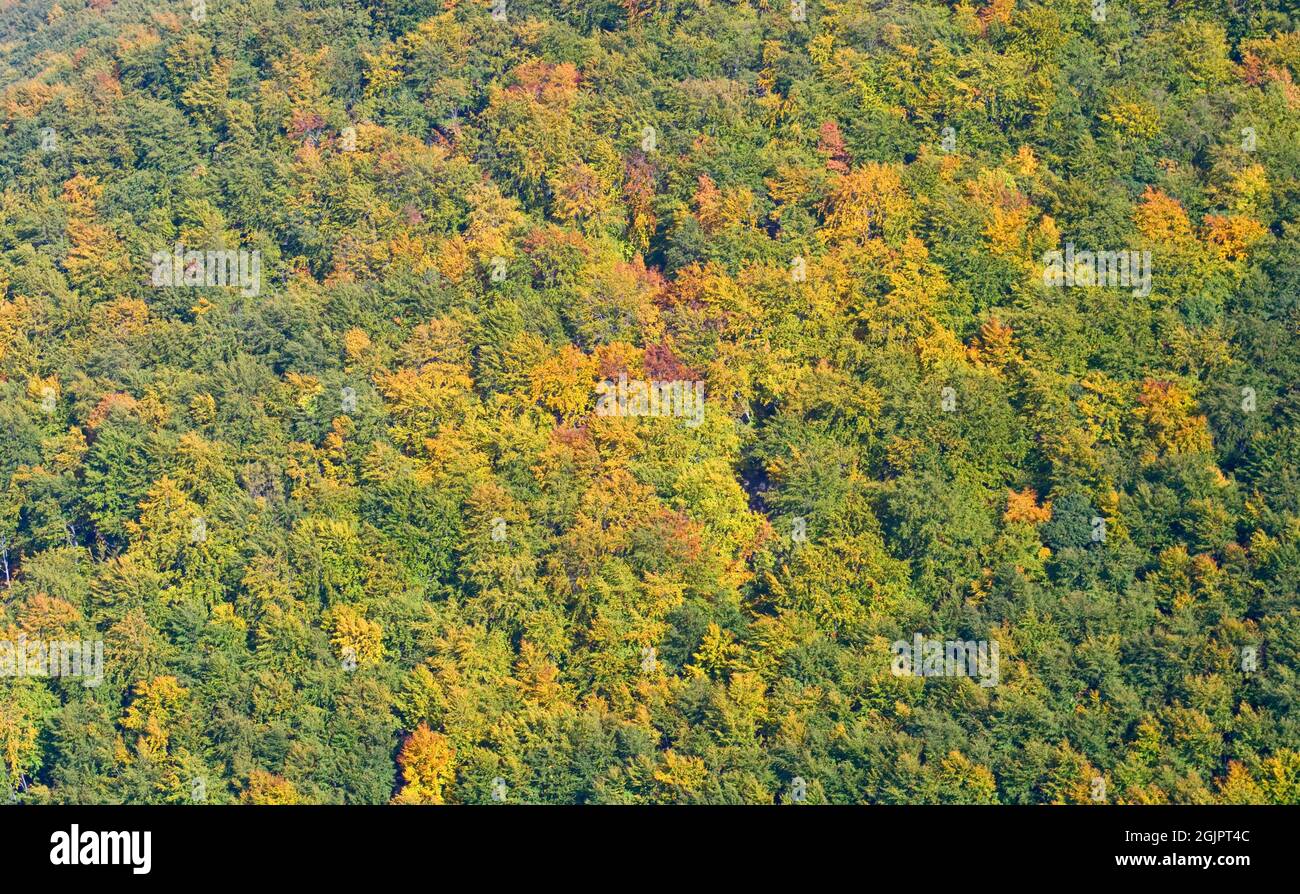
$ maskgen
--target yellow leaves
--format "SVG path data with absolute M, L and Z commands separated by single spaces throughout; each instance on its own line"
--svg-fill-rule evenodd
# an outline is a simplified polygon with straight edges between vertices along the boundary
M 211 613 L 211 623 L 219 627 L 227 627 L 243 633 L 247 628 L 247 622 L 235 612 L 233 604 L 223 602 L 217 605 Z
M 434 318 L 428 322 L 417 325 L 400 349 L 399 358 L 403 364 L 419 367 L 435 362 L 468 374 L 469 368 L 469 350 L 464 341 L 462 324 L 453 318 Z
M 709 174 L 699 174 L 698 187 L 692 200 L 695 208 L 695 217 L 699 222 L 699 226 L 709 236 L 723 229 L 724 221 L 722 209 L 723 194 Z
M 1241 48 L 1244 56 L 1249 53 L 1268 65 L 1289 69 L 1292 74 L 1300 76 L 1300 33 L 1291 31 L 1274 33 L 1266 37 L 1261 37 L 1241 41 Z
M 101 287 L 128 271 L 128 263 L 122 251 L 119 238 L 107 228 L 96 222 L 97 206 L 104 189 L 96 178 L 79 174 L 64 183 L 63 200 L 68 207 L 67 231 L 70 244 L 64 266 L 75 284 Z
M 397 758 L 402 771 L 404 786 L 394 799 L 395 804 L 445 804 L 445 790 L 454 778 L 455 749 L 445 735 L 430 730 L 426 724 L 422 723 L 406 739 Z
M 201 523 L 199 506 L 191 500 L 175 479 L 168 475 L 164 475 L 153 484 L 140 504 L 139 521 L 126 521 L 126 527 L 132 541 L 131 553 L 148 561 L 150 566 L 159 571 L 179 568 L 184 550 L 190 546 L 196 546 L 196 519 Z
M 655 509 L 653 488 L 640 483 L 625 469 L 617 468 L 604 473 L 583 495 L 576 520 L 566 540 L 566 547 L 580 572 L 585 573 L 602 557 L 623 548 L 634 529 L 648 520 Z
M 1243 259 L 1254 244 L 1266 236 L 1268 231 L 1262 224 L 1250 218 L 1238 215 L 1228 216 L 1207 215 L 1205 219 L 1206 239 L 1213 253 L 1222 260 L 1235 261 Z
M 594 399 L 597 367 L 596 359 L 587 355 L 571 345 L 566 345 L 558 352 L 534 367 L 529 376 L 531 399 L 557 415 L 566 422 L 571 422 L 586 414 Z
M 121 722 L 123 728 L 138 734 L 135 742 L 137 753 L 155 761 L 167 752 L 173 722 L 181 716 L 190 692 L 180 686 L 176 676 L 158 676 L 149 681 L 136 683 L 134 699 L 126 711 Z
M 1160 453 L 1179 454 L 1208 450 L 1212 444 L 1205 417 L 1192 414 L 1196 404 L 1190 393 L 1175 382 L 1147 379 L 1142 383 L 1138 401 L 1137 415 Z
M 217 409 L 215 397 L 207 392 L 198 392 L 190 399 L 188 408 L 191 420 L 198 425 L 209 425 L 215 422 Z
M 297 47 L 291 46 L 287 55 L 272 59 L 272 69 L 276 75 L 277 85 L 298 113 L 319 111 L 316 106 L 322 102 L 325 94 L 324 79 L 331 51 L 329 46 L 321 46 L 314 52 L 305 52 Z
M 732 733 L 750 740 L 757 735 L 759 726 L 768 718 L 767 685 L 759 674 L 751 672 L 740 672 L 733 674 L 727 685 L 726 696 L 720 705 L 724 721 Z
M 753 224 L 753 210 L 754 196 L 747 188 L 739 187 L 722 191 L 706 173 L 698 177 L 698 187 L 692 201 L 697 219 L 706 234 L 712 235 L 736 224 Z
M 399 231 L 384 248 L 384 252 L 391 259 L 391 263 L 401 268 L 408 269 L 418 274 L 423 274 L 436 268 L 436 264 L 427 254 L 425 239 Z
M 349 361 L 354 363 L 360 361 L 373 345 L 370 338 L 363 330 L 354 327 L 346 332 L 343 338 L 343 344 L 346 357 Z
M 984 804 L 998 804 L 997 788 L 995 778 L 988 768 L 972 761 L 954 749 L 939 762 L 938 780 L 943 790 L 942 798 L 945 803 Z
M 81 429 L 75 426 L 70 426 L 65 434 L 43 442 L 43 447 L 50 458 L 50 465 L 56 474 L 68 474 L 76 471 L 89 446 Z
M 1020 189 L 1009 169 L 981 169 L 974 179 L 965 182 L 965 190 L 968 200 L 979 206 L 987 208 L 991 211 L 999 210 L 1007 213 L 1030 208 L 1030 203 Z
M 1043 524 L 1051 519 L 1051 502 L 1039 505 L 1036 490 L 1027 487 L 1022 491 L 1009 491 L 1007 505 L 1003 518 L 1006 523 L 1024 523 L 1032 525 Z
M 4 766 L 6 780 L 11 790 L 18 785 L 26 772 L 39 760 L 38 738 L 41 730 L 38 714 L 30 700 L 24 697 L 23 688 L 7 684 L 0 692 L 0 759 Z
M 1031 146 L 1022 144 L 1009 164 L 1020 177 L 1030 177 L 1037 173 L 1039 167 L 1039 163 Z
M 42 409 L 51 410 L 61 394 L 60 385 L 57 375 L 52 375 L 44 378 L 35 376 L 28 379 L 26 389 L 27 397 L 38 404 Z
M 550 181 L 554 194 L 554 213 L 559 220 L 574 223 L 582 223 L 607 217 L 614 211 L 617 197 L 613 184 L 598 171 L 584 162 L 579 161 L 569 165 Z
M 437 253 L 434 265 L 439 274 L 454 283 L 461 283 L 472 269 L 473 264 L 466 241 L 462 236 L 456 235 L 442 242 Z
M 384 397 L 392 423 L 389 430 L 395 441 L 406 450 L 413 451 L 446 423 L 461 419 L 472 398 L 472 382 L 463 371 L 441 364 L 427 364 L 419 369 L 404 368 L 390 374 L 380 373 L 375 376 L 376 384 Z
M 860 243 L 868 239 L 880 237 L 897 225 L 904 226 L 913 204 L 903 188 L 899 166 L 872 162 L 850 172 L 839 181 L 829 201 L 830 210 L 826 220 L 826 237 L 829 242 L 843 241 Z
M 1250 773 L 1240 761 L 1230 760 L 1228 764 L 1228 771 L 1225 777 L 1219 781 L 1219 803 L 1241 805 L 1265 803 L 1265 793 L 1252 777 Z
M 320 381 L 314 376 L 301 374 L 290 371 L 285 374 L 285 379 L 292 392 L 295 403 L 301 408 L 306 409 L 311 403 L 324 389 Z
M 20 297 L 11 300 L 0 300 L 0 360 L 4 360 L 8 355 L 27 340 L 27 332 L 32 323 L 32 304 L 28 299 Z M 5 272 L 0 269 L 0 295 L 7 290 L 8 283 Z
M 1175 52 L 1176 63 L 1183 74 L 1202 87 L 1211 87 L 1219 84 L 1226 79 L 1231 69 L 1228 40 L 1224 27 L 1219 23 L 1197 18 L 1189 18 L 1176 21 L 1167 37 Z
M 350 605 L 340 604 L 328 610 L 326 622 L 331 644 L 337 657 L 346 664 L 356 667 L 377 664 L 383 659 L 383 633 L 381 625 L 366 619 Z
M 818 30 L 808 44 L 808 51 L 811 59 L 817 66 L 824 66 L 830 62 L 834 49 L 835 35 L 830 29 Z
M 741 647 L 734 642 L 734 635 L 729 631 L 723 631 L 715 622 L 710 622 L 698 652 L 693 655 L 696 669 L 713 676 L 721 675 L 735 666 L 743 651 Z
M 468 197 L 471 207 L 469 225 L 465 233 L 466 249 L 470 256 L 486 264 L 494 257 L 499 256 L 508 259 L 514 255 L 513 234 L 527 229 L 527 220 L 520 210 L 518 200 L 505 197 L 494 186 L 483 184 L 471 188 Z
M 1101 113 L 1099 117 L 1109 125 L 1114 132 L 1131 139 L 1149 140 L 1157 136 L 1161 129 L 1159 110 L 1149 103 L 1114 96 Z
M 654 773 L 654 779 L 678 798 L 699 795 L 708 777 L 708 769 L 701 758 L 681 755 L 669 748 L 663 755 L 662 763 Z
M 1186 241 L 1193 238 L 1192 227 L 1185 211 L 1179 202 L 1156 188 L 1147 186 L 1135 215 L 1137 229 L 1144 237 L 1161 242 L 1173 242 Z
M 1270 197 L 1271 191 L 1267 172 L 1263 165 L 1256 163 L 1236 172 L 1232 176 L 1228 193 L 1234 211 L 1242 215 L 1256 214 L 1262 210 Z
M 1013 331 L 1010 326 L 1004 325 L 995 317 L 991 317 L 981 325 L 980 330 L 968 352 L 972 360 L 998 368 L 1004 367 L 1014 354 L 1013 339 Z
M 1015 6 L 1015 0 L 990 0 L 989 5 L 979 11 L 978 16 L 982 26 L 981 30 L 986 30 L 992 24 L 1006 25 L 1010 24 Z
M 61 639 L 81 618 L 80 612 L 70 603 L 42 592 L 36 594 L 26 601 L 18 612 L 17 618 L 18 626 L 33 639 L 50 640 Z
M 516 663 L 516 677 L 519 682 L 521 691 L 526 697 L 547 708 L 557 706 L 565 695 L 564 686 L 561 681 L 559 668 L 545 653 L 530 641 L 525 640 L 520 643 L 519 657 Z
M 116 39 L 116 49 L 119 57 L 127 57 L 138 54 L 148 53 L 156 49 L 161 44 L 161 36 L 152 28 L 142 23 L 121 28 Z
M 1064 738 L 1057 747 L 1052 761 L 1054 765 L 1042 786 L 1044 795 L 1049 798 L 1051 804 L 1087 804 L 1093 802 L 1094 780 L 1102 776 L 1084 755 L 1076 751 Z
M 0 101 L 0 107 L 9 119 L 27 119 L 37 116 L 51 101 L 70 92 L 65 86 L 47 84 L 38 79 L 31 79 L 7 86 Z
M 142 300 L 124 297 L 100 303 L 91 310 L 92 325 L 96 330 L 119 337 L 128 337 L 140 334 L 146 330 L 150 317 L 148 305 Z
M 992 207 L 983 232 L 989 242 L 991 251 L 995 256 L 1012 257 L 1020 254 L 1027 240 L 1027 228 L 1032 208 L 1026 206 L 1007 209 L 997 206 Z
M 402 74 L 399 68 L 400 61 L 394 49 L 390 47 L 375 54 L 367 52 L 362 54 L 367 66 L 367 75 L 366 96 L 371 97 L 387 93 L 399 85 L 402 79 Z
M 777 205 L 772 214 L 775 219 L 780 217 L 781 206 L 796 204 L 812 193 L 816 182 L 816 173 L 807 168 L 787 165 L 781 165 L 773 176 L 765 179 L 768 195 Z
M 1300 803 L 1300 752 L 1287 748 L 1280 748 L 1271 756 L 1262 762 L 1260 783 L 1270 803 L 1292 805 Z
M 250 774 L 248 785 L 243 796 L 244 803 L 256 805 L 289 805 L 298 804 L 302 801 L 294 784 L 283 777 L 261 770 L 253 770 Z

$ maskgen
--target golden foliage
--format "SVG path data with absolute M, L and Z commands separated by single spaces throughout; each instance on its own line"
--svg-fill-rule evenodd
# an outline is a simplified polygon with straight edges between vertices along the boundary
M 1012 490 L 1008 492 L 1007 507 L 1003 516 L 1004 521 L 1008 523 L 1024 523 L 1032 525 L 1043 524 L 1051 519 L 1051 503 L 1039 504 L 1036 490 L 1028 487 L 1019 492 Z
M 423 722 L 408 736 L 399 753 L 398 762 L 402 771 L 403 787 L 394 799 L 395 804 L 445 804 L 445 790 L 454 778 L 455 749 L 445 735 L 432 731 Z

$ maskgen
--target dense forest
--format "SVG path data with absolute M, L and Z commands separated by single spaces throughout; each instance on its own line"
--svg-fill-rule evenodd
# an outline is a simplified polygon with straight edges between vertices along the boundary
M 1003 803 L 1300 803 L 1300 12 L 1283 0 L 350 0 L 4 0 L 0 8 L 0 767 L 10 803 Z

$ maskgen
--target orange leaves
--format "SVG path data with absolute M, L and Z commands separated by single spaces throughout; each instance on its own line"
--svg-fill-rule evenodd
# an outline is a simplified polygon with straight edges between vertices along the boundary
M 580 275 L 595 253 L 593 247 L 582 234 L 551 224 L 530 230 L 524 241 L 524 250 L 532 262 L 534 273 L 548 286 L 571 280 Z
M 1268 233 L 1267 229 L 1261 224 L 1250 218 L 1238 215 L 1226 216 L 1207 215 L 1205 219 L 1206 233 L 1206 240 L 1214 254 L 1222 260 L 1233 261 L 1241 260 L 1248 254 L 1251 247 Z
M 709 175 L 705 174 L 698 177 L 698 187 L 693 200 L 696 216 L 705 233 L 711 235 L 737 224 L 753 224 L 753 211 L 754 195 L 746 188 L 737 188 L 721 191 Z
M 979 333 L 968 351 L 969 356 L 974 360 L 992 366 L 1003 367 L 1013 355 L 1013 331 L 1010 326 L 1004 325 L 995 317 L 991 317 L 981 325 Z
M 1027 231 L 1031 209 L 1027 206 L 1010 209 L 994 206 L 990 211 L 990 216 L 982 234 L 988 239 L 992 253 L 999 256 L 1014 256 L 1018 254 L 1027 241 Z
M 132 395 L 124 392 L 114 392 L 104 396 L 91 411 L 86 422 L 86 428 L 91 429 L 97 428 L 115 412 L 130 413 L 137 409 L 138 403 Z
M 360 361 L 370 349 L 372 345 L 371 339 L 362 329 L 354 327 L 346 332 L 343 339 L 345 354 L 349 361 L 354 363 Z
M 981 25 L 981 33 L 986 31 L 991 24 L 1005 25 L 1010 24 L 1015 6 L 1015 0 L 990 0 L 989 5 L 980 10 L 978 15 Z
M 283 777 L 261 770 L 255 770 L 250 773 L 249 782 L 243 797 L 245 803 L 256 805 L 291 805 L 300 803 L 300 796 L 294 784 Z
M 33 304 L 28 298 L 18 297 L 11 300 L 0 300 L 0 360 L 4 359 L 11 351 L 17 350 L 27 342 L 27 334 L 33 322 Z M 0 294 L 8 290 L 8 280 L 4 273 L 0 270 Z
M 421 723 L 406 739 L 398 756 L 398 762 L 402 770 L 404 786 L 393 802 L 400 804 L 445 804 L 444 790 L 454 778 L 455 749 L 445 735 L 430 730 L 427 725 Z
M 643 252 L 648 248 L 655 229 L 657 219 L 654 209 L 655 187 L 655 170 L 641 154 L 625 164 L 623 192 L 623 200 L 628 212 L 628 238 L 638 250 Z
M 580 77 L 576 66 L 568 62 L 555 64 L 533 59 L 514 68 L 515 85 L 509 88 L 513 92 L 523 92 L 544 103 L 570 104 L 576 96 Z
M 591 166 L 583 162 L 574 162 L 568 166 L 551 181 L 554 192 L 554 213 L 560 220 L 570 222 L 583 222 L 609 214 L 615 204 L 615 194 L 611 185 Z
M 32 79 L 6 87 L 0 100 L 0 108 L 9 119 L 23 119 L 35 117 L 54 99 L 69 92 L 67 88 L 60 85 L 50 85 L 36 79 Z
M 528 640 L 523 640 L 520 644 L 518 657 L 515 668 L 516 676 L 522 692 L 530 699 L 543 706 L 549 707 L 559 705 L 566 695 L 565 689 L 559 668 L 541 649 Z
M 19 627 L 31 637 L 38 639 L 59 639 L 81 619 L 81 614 L 74 606 L 66 601 L 42 592 L 36 594 L 26 601 L 18 612 L 17 619 Z
M 1042 524 L 1050 520 L 1052 514 L 1050 502 L 1040 505 L 1035 490 L 1028 487 L 1021 491 L 1008 491 L 1007 507 L 1004 513 L 1003 520 L 1008 523 L 1024 523 L 1032 525 Z
M 472 262 L 466 240 L 461 235 L 455 235 L 445 240 L 440 246 L 435 263 L 435 268 L 439 274 L 454 283 L 461 283 L 469 273 L 472 267 Z
M 829 120 L 822 124 L 819 134 L 818 152 L 826 158 L 826 169 L 833 172 L 844 174 L 849 172 L 851 164 L 851 159 L 845 142 L 838 125 L 835 121 Z
M 128 262 L 122 252 L 120 240 L 113 232 L 96 221 L 98 201 L 104 189 L 97 179 L 79 174 L 64 183 L 63 199 L 69 210 L 67 229 L 70 244 L 65 264 L 70 277 L 75 284 L 97 289 L 104 289 L 111 280 L 124 275 L 128 269 Z
M 103 187 L 96 178 L 78 174 L 64 183 L 62 197 L 64 202 L 68 204 L 70 212 L 81 215 L 91 215 L 95 213 L 97 204 L 103 193 Z
M 1192 228 L 1186 213 L 1181 204 L 1160 190 L 1147 186 L 1136 213 L 1136 224 L 1140 233 L 1148 238 L 1163 242 L 1173 242 L 1186 240 L 1192 238 Z
M 1269 82 L 1276 83 L 1292 109 L 1300 107 L 1300 89 L 1294 81 L 1294 76 L 1300 73 L 1300 40 L 1295 33 L 1279 33 L 1269 37 L 1243 41 L 1241 47 L 1243 61 L 1238 74 L 1248 86 L 1266 86 Z
M 1039 163 L 1032 148 L 1028 145 L 1021 145 L 1010 163 L 1011 168 L 1020 176 L 1029 177 L 1037 173 L 1039 167 Z
M 718 231 L 723 226 L 723 217 L 721 212 L 722 198 L 721 193 L 713 179 L 706 174 L 701 174 L 698 179 L 698 187 L 692 201 L 695 209 L 695 215 L 705 233 L 710 235 Z
M 1189 243 L 1196 237 L 1185 210 L 1179 202 L 1158 189 L 1148 186 L 1135 215 L 1137 228 L 1147 238 L 1168 244 Z M 1206 215 L 1202 235 L 1203 240 L 1210 253 L 1220 261 L 1234 262 L 1246 257 L 1252 246 L 1268 234 L 1268 229 L 1254 219 L 1241 215 Z M 1268 186 L 1252 181 L 1249 170 L 1239 177 L 1239 188 L 1247 200 L 1252 200 Z

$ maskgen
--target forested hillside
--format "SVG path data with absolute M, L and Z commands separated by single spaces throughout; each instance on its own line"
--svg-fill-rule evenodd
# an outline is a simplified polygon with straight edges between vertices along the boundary
M 2 0 L 0 45 L 0 759 L 8 800 L 26 803 L 1299 803 L 1300 793 L 1300 16 L 1286 0 L 852 0 Z M 47 658 L 59 643 L 85 644 L 79 673 Z

